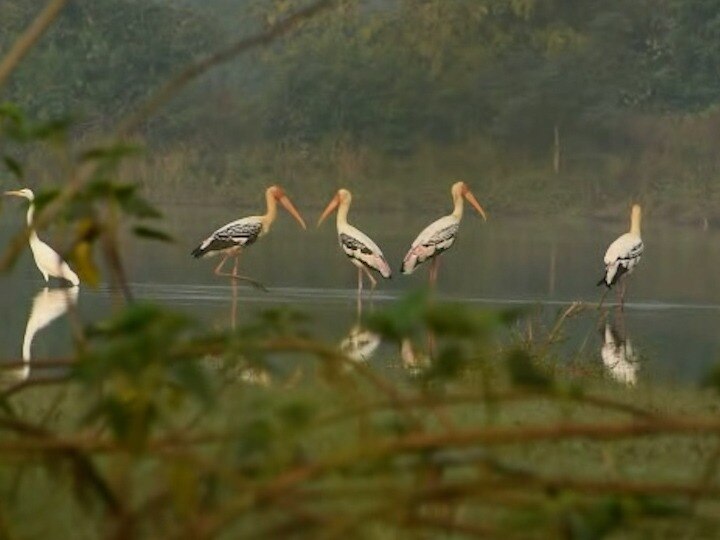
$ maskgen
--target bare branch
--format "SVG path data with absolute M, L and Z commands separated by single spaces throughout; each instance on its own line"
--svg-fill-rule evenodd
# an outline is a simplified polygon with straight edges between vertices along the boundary
M 20 62 L 58 16 L 60 12 L 65 6 L 68 0 L 49 0 L 46 6 L 38 15 L 24 32 L 17 40 L 9 51 L 0 62 L 0 87 L 2 87 L 10 75 Z
M 319 0 L 311 5 L 272 25 L 264 32 L 242 39 L 187 67 L 162 86 L 144 103 L 132 114 L 119 124 L 116 132 L 118 136 L 125 136 L 141 125 L 144 120 L 153 114 L 179 91 L 189 83 L 213 67 L 229 60 L 248 50 L 268 44 L 291 31 L 304 21 L 331 7 L 335 4 L 335 0 Z

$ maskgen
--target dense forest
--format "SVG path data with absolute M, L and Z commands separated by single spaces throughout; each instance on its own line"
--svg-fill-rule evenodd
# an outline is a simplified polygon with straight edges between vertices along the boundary
M 720 124 L 716 105 L 720 99 L 720 5 L 710 0 L 655 0 L 594 2 L 587 0 L 361 0 L 342 2 L 269 49 L 218 68 L 192 86 L 143 127 L 142 136 L 154 155 L 127 172 L 145 183 L 151 194 L 177 197 L 176 188 L 217 191 L 218 198 L 278 180 L 290 185 L 362 184 L 362 190 L 391 195 L 411 185 L 413 193 L 402 200 L 408 205 L 422 205 L 419 195 L 459 177 L 472 183 L 491 207 L 511 211 L 614 213 L 636 197 L 653 210 L 681 219 L 720 219 L 720 165 L 714 143 Z M 86 138 L 125 115 L 166 78 L 187 63 L 305 3 L 282 1 L 124 1 L 76 0 L 14 76 L 6 97 L 43 118 L 71 116 L 77 122 L 76 137 Z M 33 2 L 6 0 L 0 6 L 0 51 L 6 48 L 37 11 Z

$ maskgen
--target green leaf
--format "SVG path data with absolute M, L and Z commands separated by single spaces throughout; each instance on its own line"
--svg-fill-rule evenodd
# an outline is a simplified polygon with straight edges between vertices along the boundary
M 456 345 L 451 344 L 444 347 L 433 361 L 430 368 L 426 372 L 423 378 L 427 380 L 451 380 L 456 378 L 460 375 L 467 364 L 468 360 L 467 355 L 463 349 Z
M 390 307 L 370 316 L 367 322 L 368 329 L 377 333 L 386 338 L 398 341 L 417 333 L 423 328 L 423 319 L 427 306 L 429 294 L 428 290 L 422 289 L 409 294 Z
M 118 160 L 124 157 L 137 154 L 142 151 L 142 147 L 140 145 L 122 142 L 108 146 L 92 148 L 82 153 L 80 157 L 81 161 L 106 160 Z
M 128 214 L 143 219 L 154 219 L 162 217 L 162 214 L 153 206 L 142 198 L 133 194 L 133 195 L 119 199 L 120 207 Z
M 214 392 L 207 373 L 197 362 L 186 360 L 184 361 L 175 362 L 171 370 L 172 375 L 180 386 L 200 400 L 207 406 L 211 405 L 214 401 Z
M 70 118 L 61 118 L 31 125 L 25 132 L 26 137 L 30 139 L 40 140 L 44 140 L 59 137 L 64 137 L 72 121 Z
M 508 353 L 506 360 L 511 380 L 515 385 L 542 389 L 546 389 L 550 387 L 552 381 L 549 376 L 538 368 L 533 361 L 529 353 L 521 349 L 516 349 Z
M 5 118 L 9 119 L 18 124 L 22 122 L 24 117 L 22 111 L 18 106 L 13 103 L 8 102 L 4 102 L 0 104 L 0 118 Z
M 8 170 L 18 179 L 23 179 L 24 176 L 22 167 L 19 162 L 10 156 L 4 156 L 3 161 Z

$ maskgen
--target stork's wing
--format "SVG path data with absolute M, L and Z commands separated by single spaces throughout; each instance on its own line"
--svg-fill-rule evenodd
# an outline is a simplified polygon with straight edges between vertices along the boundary
M 605 255 L 604 260 L 606 267 L 604 277 L 597 283 L 599 285 L 604 283 L 607 287 L 612 287 L 619 279 L 623 274 L 632 272 L 635 266 L 640 262 L 644 249 L 644 244 L 639 236 L 631 233 L 626 233 L 614 241 L 609 247 Z
M 377 271 L 385 278 L 391 277 L 391 271 L 389 265 L 385 259 L 383 254 L 379 247 L 371 240 L 366 236 L 358 231 L 353 229 L 353 234 L 349 234 L 345 232 L 341 232 L 338 236 L 340 244 L 343 250 L 348 257 L 361 263 L 369 268 Z
M 417 266 L 448 249 L 452 246 L 456 238 L 459 227 L 459 221 L 451 216 L 447 216 L 434 222 L 423 230 L 414 241 L 410 249 L 403 260 L 402 268 L 402 272 L 407 274 L 412 273 Z
M 235 247 L 245 247 L 250 245 L 255 242 L 262 232 L 262 223 L 258 218 L 246 218 L 232 222 L 216 230 L 207 238 L 192 252 L 193 256 L 198 257 L 213 252 Z

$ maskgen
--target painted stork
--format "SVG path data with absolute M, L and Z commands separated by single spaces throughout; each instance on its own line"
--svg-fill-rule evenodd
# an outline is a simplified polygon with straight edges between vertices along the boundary
M 77 275 L 53 248 L 40 240 L 36 232 L 33 228 L 34 202 L 35 197 L 33 191 L 27 187 L 22 189 L 14 191 L 6 191 L 5 195 L 25 198 L 30 202 L 27 214 L 27 225 L 30 229 L 29 238 L 29 244 L 37 267 L 43 276 L 47 283 L 50 277 L 60 278 L 68 281 L 74 286 L 79 285 L 80 281 Z
M 405 256 L 401 268 L 402 274 L 411 274 L 421 264 L 432 258 L 429 276 L 430 283 L 433 287 L 437 279 L 438 267 L 438 255 L 447 250 L 454 244 L 463 214 L 463 197 L 478 211 L 484 220 L 488 220 L 485 211 L 464 182 L 460 181 L 452 184 L 451 192 L 454 208 L 452 213 L 437 220 L 426 227 L 418 236 Z
M 344 252 L 350 260 L 358 269 L 358 304 L 362 291 L 363 281 L 362 277 L 364 272 L 370 281 L 372 291 L 376 286 L 377 282 L 369 270 L 377 271 L 383 278 L 391 278 L 391 270 L 380 248 L 369 237 L 347 222 L 347 215 L 352 199 L 350 191 L 346 189 L 339 189 L 336 194 L 331 200 L 319 218 L 317 224 L 318 228 L 331 212 L 337 209 L 337 232 L 340 245 Z
M 602 278 L 598 281 L 597 286 L 604 285 L 609 289 L 622 280 L 619 299 L 621 309 L 623 308 L 626 289 L 626 275 L 630 274 L 640 261 L 644 249 L 644 245 L 641 236 L 641 222 L 642 214 L 641 207 L 636 204 L 632 206 L 630 231 L 622 235 L 609 245 L 604 257 L 605 272 Z
M 244 277 L 237 274 L 240 255 L 244 248 L 249 246 L 262 236 L 268 233 L 277 215 L 277 201 L 298 221 L 304 230 L 306 225 L 303 219 L 283 190 L 280 186 L 275 185 L 267 188 L 265 194 L 267 210 L 264 215 L 245 217 L 229 223 L 217 229 L 198 245 L 191 253 L 195 258 L 208 257 L 219 254 L 223 257 L 213 272 L 217 275 L 228 276 L 238 279 L 243 279 L 263 288 L 258 282 Z M 227 259 L 234 256 L 235 260 L 234 268 L 232 273 L 225 273 L 221 271 Z

